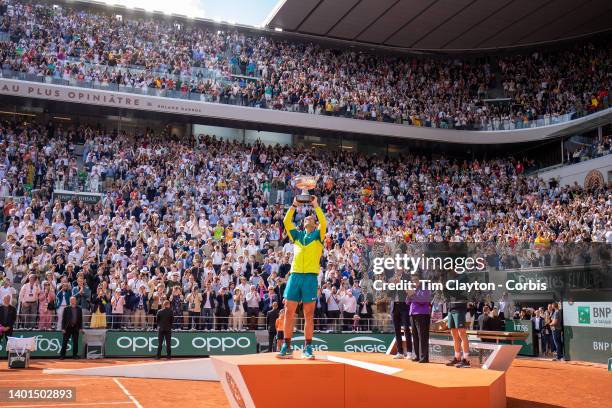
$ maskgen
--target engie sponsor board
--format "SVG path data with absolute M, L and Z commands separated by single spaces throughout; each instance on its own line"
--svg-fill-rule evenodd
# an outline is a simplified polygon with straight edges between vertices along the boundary
M 257 345 L 255 332 L 173 332 L 171 344 L 173 356 L 229 355 L 257 353 Z M 157 332 L 127 331 L 108 331 L 106 335 L 104 353 L 105 357 L 148 356 L 156 355 L 158 343 Z M 162 352 L 165 356 L 165 343 Z
M 589 361 L 606 364 L 612 356 L 612 302 L 563 302 L 563 313 L 564 331 L 565 353 L 570 359 L 575 360 Z
M 394 338 L 394 334 L 364 333 L 347 334 L 343 333 L 314 333 L 312 341 L 312 345 L 315 350 L 322 351 L 351 352 L 362 352 L 385 353 L 390 344 Z M 304 335 L 296 333 L 292 339 L 292 346 L 301 349 L 304 347 Z
M 61 349 L 62 341 L 63 337 L 61 331 L 21 331 L 17 330 L 13 332 L 12 337 L 27 338 L 36 337 L 37 350 L 32 353 L 30 357 L 59 357 Z M 0 357 L 4 358 L 7 356 L 6 345 L 6 336 L 0 342 Z M 84 349 L 83 344 L 83 335 L 79 334 L 79 354 L 82 354 Z M 67 348 L 67 355 L 72 357 L 72 340 L 69 340 Z

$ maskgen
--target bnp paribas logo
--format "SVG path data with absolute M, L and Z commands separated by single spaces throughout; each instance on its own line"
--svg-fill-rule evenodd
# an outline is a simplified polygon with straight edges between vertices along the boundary
M 590 319 L 591 315 L 589 306 L 579 306 L 578 309 L 578 320 L 580 324 L 590 324 Z

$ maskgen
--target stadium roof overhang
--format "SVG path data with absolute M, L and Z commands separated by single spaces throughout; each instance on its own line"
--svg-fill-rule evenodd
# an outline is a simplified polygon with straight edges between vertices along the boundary
M 520 47 L 569 39 L 612 30 L 612 2 L 604 0 L 575 1 L 571 0 L 387 0 L 281 0 L 265 22 L 267 28 L 321 37 L 327 39 L 337 39 L 370 45 L 390 47 L 407 50 L 450 51 L 481 50 Z

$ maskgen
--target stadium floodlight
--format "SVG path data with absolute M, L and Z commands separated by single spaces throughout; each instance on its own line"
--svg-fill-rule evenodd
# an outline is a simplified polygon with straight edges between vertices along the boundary
M 274 30 L 278 32 L 282 32 L 284 30 L 280 27 L 276 27 Z

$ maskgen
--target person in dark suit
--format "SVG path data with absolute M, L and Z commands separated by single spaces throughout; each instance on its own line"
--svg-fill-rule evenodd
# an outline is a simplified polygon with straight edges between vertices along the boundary
M 277 332 L 276 327 L 276 322 L 279 317 L 279 311 L 278 304 L 276 301 L 272 303 L 272 307 L 266 314 L 266 326 L 268 330 L 269 336 L 269 345 L 268 352 L 272 352 L 275 351 L 274 342 L 275 337 Z
M 366 292 L 364 287 L 361 292 L 358 299 L 357 303 L 358 303 L 357 309 L 359 314 L 360 320 L 360 324 L 361 328 L 367 331 L 371 329 L 371 325 L 373 314 L 372 306 L 373 302 L 373 298 L 372 294 Z
M 174 318 L 172 309 L 170 301 L 166 300 L 163 303 L 163 308 L 157 312 L 158 341 L 158 343 L 156 359 L 160 359 L 163 343 L 165 340 L 167 359 L 171 359 L 171 334 L 173 323 Z
M 264 294 L 263 301 L 263 312 L 266 316 L 268 314 L 267 313 L 273 309 L 274 302 L 278 305 L 278 297 L 273 286 L 268 287 L 268 293 Z
M 72 350 L 74 359 L 78 359 L 78 343 L 79 335 L 83 327 L 83 313 L 81 308 L 77 304 L 77 298 L 73 296 L 70 299 L 70 306 L 64 308 L 62 316 L 62 329 L 63 339 L 60 354 L 60 359 L 65 359 L 67 347 L 69 339 L 72 339 Z
M 216 298 L 217 309 L 216 307 L 217 326 L 216 324 L 218 330 L 226 330 L 228 327 L 228 321 L 230 313 L 229 300 L 231 296 L 227 291 L 226 288 L 221 288 Z
M 5 295 L 0 306 L 0 342 L 4 336 L 11 336 L 13 332 L 13 328 L 16 320 L 17 314 L 16 308 L 10 304 L 11 299 L 11 295 Z
M 393 359 L 412 358 L 412 338 L 410 328 L 410 318 L 409 314 L 410 310 L 406 292 L 397 291 L 393 291 L 391 295 L 391 305 L 390 303 L 392 320 L 394 327 L 397 348 L 397 352 Z M 410 279 L 410 275 L 396 274 L 391 280 L 391 282 L 396 283 Z M 403 346 L 403 338 L 405 338 L 406 344 L 406 350 Z
M 317 290 L 317 299 L 315 307 L 314 319 L 315 323 L 315 330 L 322 330 L 324 326 L 327 312 L 327 304 L 326 297 L 324 293 L 322 293 L 320 286 Z
M 201 313 L 203 317 L 204 327 L 202 327 L 206 330 L 212 330 L 213 328 L 214 316 L 216 297 L 215 293 L 212 288 L 210 282 L 207 282 L 205 290 L 202 295 Z

